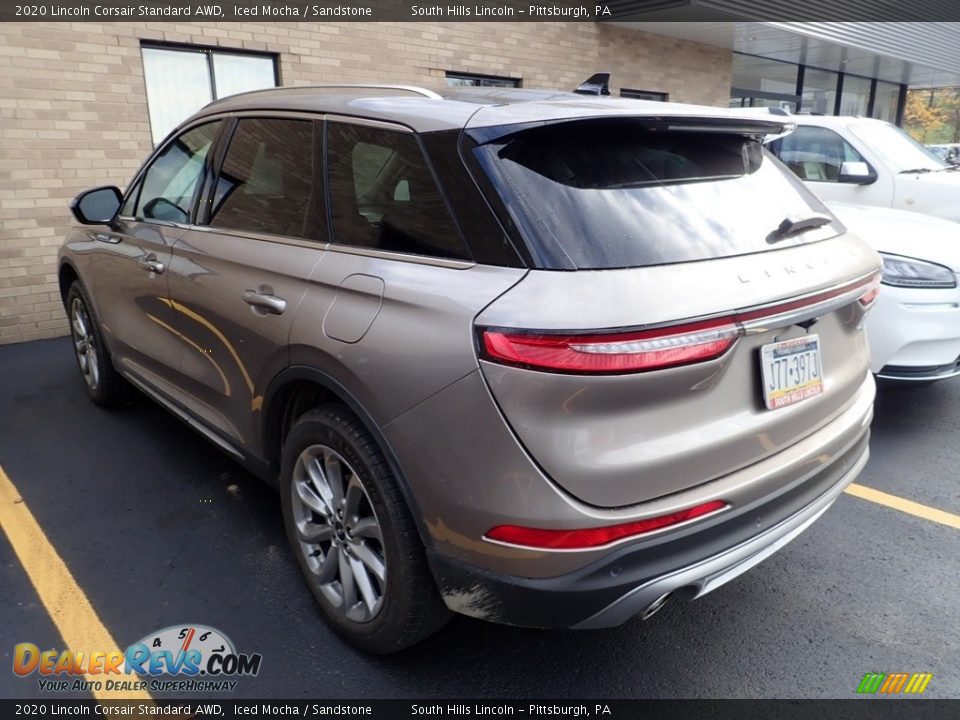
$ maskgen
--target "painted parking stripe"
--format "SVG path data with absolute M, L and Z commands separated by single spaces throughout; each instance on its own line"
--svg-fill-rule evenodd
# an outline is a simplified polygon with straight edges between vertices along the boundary
M 0 524 L 43 604 L 65 642 L 67 650 L 87 654 L 97 651 L 109 651 L 121 649 L 102 622 L 86 596 L 32 514 L 11 480 L 0 466 Z M 97 700 L 131 699 L 148 701 L 153 698 L 145 691 L 108 691 L 104 689 L 91 692 Z M 85 675 L 84 679 L 90 681 L 103 681 L 107 679 L 137 681 L 142 680 L 134 675 Z
M 865 486 L 854 483 L 846 487 L 846 493 L 923 519 L 960 530 L 960 515 L 954 514 L 918 503 Z

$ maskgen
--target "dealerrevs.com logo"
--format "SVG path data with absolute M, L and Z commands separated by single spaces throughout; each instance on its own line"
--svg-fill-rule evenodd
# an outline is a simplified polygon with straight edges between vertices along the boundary
M 169 627 L 146 636 L 124 650 L 60 651 L 53 649 L 41 651 L 37 645 L 29 642 L 17 644 L 14 649 L 13 672 L 20 677 L 38 676 L 39 690 L 52 692 L 105 690 L 110 691 L 136 691 L 140 690 L 186 692 L 233 691 L 239 682 L 234 678 L 245 676 L 257 676 L 263 657 L 257 653 L 250 654 L 238 653 L 228 637 L 212 627 L 193 624 Z

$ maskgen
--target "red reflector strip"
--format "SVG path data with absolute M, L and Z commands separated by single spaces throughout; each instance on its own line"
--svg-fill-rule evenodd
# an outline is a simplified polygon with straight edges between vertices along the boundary
M 583 549 L 599 547 L 624 539 L 652 532 L 708 515 L 728 507 L 727 503 L 721 500 L 716 500 L 707 503 L 666 515 L 622 524 L 595 528 L 573 529 L 563 530 L 530 528 L 511 525 L 501 525 L 490 530 L 485 537 L 489 539 L 520 546 L 547 549 Z

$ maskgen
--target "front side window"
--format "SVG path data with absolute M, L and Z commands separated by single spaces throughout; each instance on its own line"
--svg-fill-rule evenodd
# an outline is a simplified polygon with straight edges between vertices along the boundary
M 188 130 L 166 145 L 144 173 L 141 183 L 133 192 L 124 207 L 124 214 L 128 214 L 131 203 L 136 202 L 135 217 L 145 220 L 155 220 L 185 224 L 189 222 L 194 197 L 203 174 L 206 159 L 220 126 L 220 121 L 215 121 Z
M 416 137 L 411 133 L 329 122 L 327 141 L 328 174 L 335 241 L 340 244 L 364 248 L 444 258 L 466 259 L 469 255 L 428 166 Z
M 249 232 L 296 237 L 314 237 L 313 227 L 316 217 L 314 187 L 313 121 L 272 118 L 240 119 L 226 153 L 216 185 L 209 222 L 212 226 Z
M 758 141 L 734 133 L 648 128 L 643 120 L 605 119 L 566 122 L 519 131 L 476 148 L 473 154 L 492 181 L 529 246 L 538 266 L 549 269 L 600 269 L 636 267 L 719 258 L 753 253 L 834 236 L 839 230 L 833 223 L 785 238 L 775 234 L 784 219 L 831 215 L 819 200 L 762 148 Z
M 782 161 L 802 180 L 821 182 L 838 182 L 842 163 L 847 162 L 865 162 L 864 158 L 854 147 L 835 132 L 826 128 L 810 126 L 800 126 L 793 133 L 773 143 L 772 148 Z
M 923 171 L 927 170 L 934 171 L 943 169 L 944 165 L 940 159 L 933 156 L 929 149 L 920 144 L 901 129 L 891 124 L 865 122 L 852 125 L 851 132 L 869 146 L 873 152 L 880 156 L 887 165 L 896 172 Z

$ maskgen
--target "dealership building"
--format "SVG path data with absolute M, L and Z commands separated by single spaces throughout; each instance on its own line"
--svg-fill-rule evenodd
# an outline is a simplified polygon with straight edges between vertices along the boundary
M 663 101 L 738 107 L 772 106 L 828 114 L 856 114 L 901 122 L 907 88 L 960 85 L 960 23 L 659 22 L 655 13 L 629 22 L 510 23 L 358 22 L 80 22 L 0 23 L 0 344 L 66 334 L 56 275 L 56 251 L 70 220 L 67 204 L 81 189 L 108 183 L 124 188 L 149 152 L 176 124 L 212 99 L 251 89 L 317 83 L 404 83 L 436 88 L 448 85 L 491 85 L 572 89 L 596 70 L 612 72 L 611 94 Z

